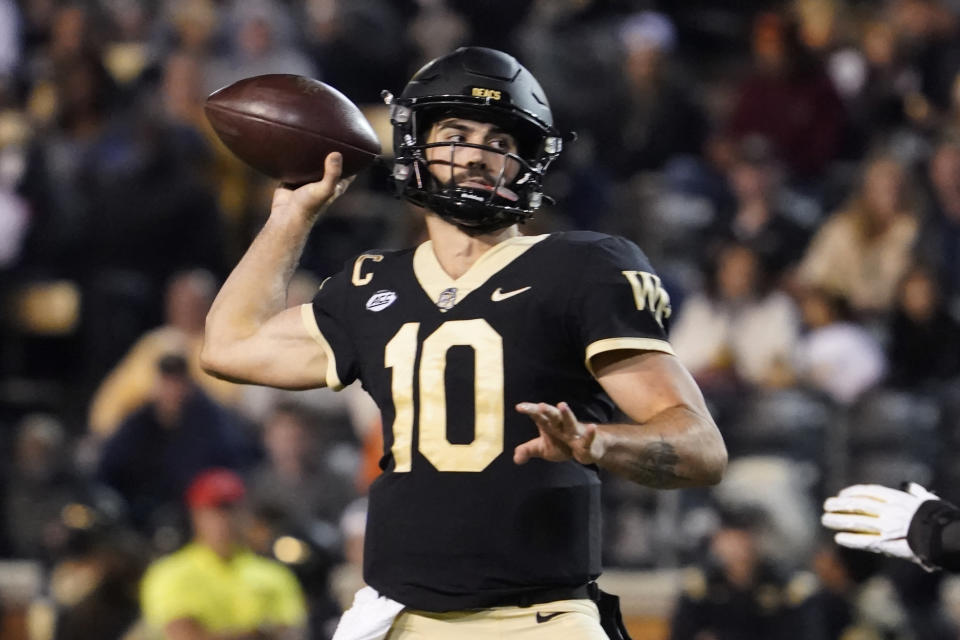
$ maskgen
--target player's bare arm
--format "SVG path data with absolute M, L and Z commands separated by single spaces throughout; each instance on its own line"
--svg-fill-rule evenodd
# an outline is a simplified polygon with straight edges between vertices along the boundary
M 323 180 L 293 190 L 280 187 L 275 192 L 270 215 L 265 225 L 220 290 L 207 316 L 201 362 L 206 372 L 231 381 L 297 389 L 325 386 L 326 355 L 304 326 L 298 309 L 286 309 L 286 290 L 302 253 L 308 234 L 318 217 L 349 185 L 350 179 L 340 180 L 342 161 L 340 153 L 331 153 L 326 160 Z
M 657 488 L 679 488 L 717 484 L 720 480 L 727 462 L 727 452 L 721 436 L 692 377 L 674 356 L 660 352 L 612 351 L 596 355 L 592 362 L 600 384 L 621 410 L 637 424 L 581 424 L 567 404 L 522 403 L 516 407 L 519 412 L 530 416 L 537 426 L 541 436 L 515 448 L 514 462 L 523 463 L 534 457 L 555 461 L 574 459 L 585 464 L 594 464 L 644 485 Z

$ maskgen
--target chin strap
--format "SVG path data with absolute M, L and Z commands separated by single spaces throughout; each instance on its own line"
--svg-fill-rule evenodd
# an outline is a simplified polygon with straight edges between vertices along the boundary
M 437 215 L 453 224 L 466 233 L 471 236 L 476 236 L 491 233 L 505 228 L 515 224 L 522 224 L 527 221 L 529 217 L 520 218 L 512 216 L 499 216 L 495 219 L 481 224 L 473 224 L 465 220 L 454 215 L 447 215 L 441 212 L 437 212 Z

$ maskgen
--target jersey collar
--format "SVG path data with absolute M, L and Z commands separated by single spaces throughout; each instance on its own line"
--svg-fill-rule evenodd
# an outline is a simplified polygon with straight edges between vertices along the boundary
M 534 245 L 547 238 L 549 233 L 535 236 L 519 236 L 508 238 L 489 249 L 477 259 L 465 273 L 458 278 L 453 278 L 444 271 L 435 254 L 431 240 L 424 242 L 416 249 L 413 259 L 413 267 L 416 278 L 427 295 L 435 304 L 440 300 L 441 294 L 450 289 L 455 289 L 453 305 L 458 303 Z

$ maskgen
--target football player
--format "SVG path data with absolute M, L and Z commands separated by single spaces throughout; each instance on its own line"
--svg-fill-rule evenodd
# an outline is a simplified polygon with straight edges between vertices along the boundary
M 909 483 L 902 491 L 879 485 L 857 485 L 849 486 L 824 502 L 823 526 L 837 531 L 834 541 L 843 546 L 910 560 L 929 570 L 940 568 L 956 571 L 960 570 L 960 509 L 915 483 Z
M 373 591 L 362 593 L 341 623 L 337 638 L 384 637 L 484 638 L 521 632 L 532 638 L 604 638 L 592 581 L 600 574 L 599 467 L 654 488 L 694 487 L 718 483 L 726 464 L 726 448 L 695 382 L 674 356 L 667 338 L 671 299 L 643 253 L 629 240 L 586 231 L 523 236 L 518 229 L 543 203 L 542 179 L 564 144 L 539 83 L 514 57 L 491 49 L 469 47 L 432 61 L 418 71 L 397 98 L 385 93 L 394 127 L 395 167 L 392 176 L 399 195 L 430 210 L 426 222 L 429 240 L 414 249 L 365 252 L 323 283 L 312 303 L 284 311 L 284 292 L 313 223 L 349 183 L 339 180 L 341 157 L 330 153 L 322 181 L 291 190 L 277 189 L 267 223 L 221 289 L 208 316 L 202 361 L 209 372 L 243 382 L 291 388 L 326 386 L 338 389 L 359 379 L 382 411 L 384 430 L 383 472 L 370 489 L 363 576 Z M 627 424 L 612 423 L 615 407 L 631 419 Z

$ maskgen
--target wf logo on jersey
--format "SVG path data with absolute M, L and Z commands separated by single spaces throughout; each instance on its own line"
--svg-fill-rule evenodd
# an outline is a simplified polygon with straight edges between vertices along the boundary
M 436 304 L 442 311 L 446 311 L 453 307 L 456 303 L 457 291 L 456 287 L 451 287 L 443 290 L 440 294 Z
M 632 289 L 637 310 L 649 310 L 658 324 L 663 328 L 663 321 L 671 316 L 670 296 L 661 285 L 661 279 L 655 275 L 647 272 L 626 270 L 621 273 L 626 277 Z
M 379 312 L 392 304 L 397 299 L 397 295 L 395 292 L 388 290 L 379 290 L 369 298 L 366 304 L 366 309 L 375 312 Z

